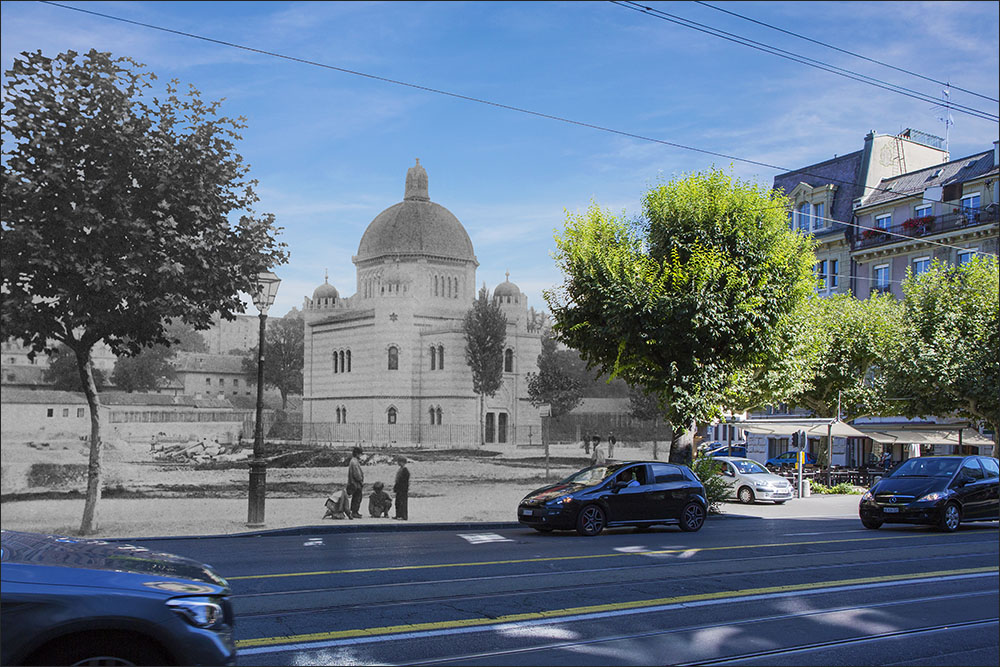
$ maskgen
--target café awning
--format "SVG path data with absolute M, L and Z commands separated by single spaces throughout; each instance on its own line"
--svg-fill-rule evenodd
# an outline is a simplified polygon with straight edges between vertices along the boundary
M 866 424 L 855 427 L 866 436 L 877 442 L 888 444 L 959 445 L 959 427 L 949 428 L 945 425 L 914 425 L 908 426 L 900 424 L 889 425 L 883 424 Z M 961 434 L 961 444 L 975 446 L 993 446 L 993 441 L 985 437 L 972 428 L 964 427 Z
M 817 437 L 831 435 L 835 437 L 864 437 L 868 435 L 860 431 L 850 424 L 831 418 L 799 418 L 797 419 L 755 419 L 733 422 L 734 426 L 744 431 L 760 435 L 787 436 L 804 431 L 810 436 Z

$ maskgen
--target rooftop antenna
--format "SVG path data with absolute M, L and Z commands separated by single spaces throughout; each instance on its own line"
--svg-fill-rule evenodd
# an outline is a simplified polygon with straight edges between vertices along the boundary
M 944 146 L 945 152 L 950 154 L 949 147 L 949 138 L 950 128 L 954 123 L 954 119 L 951 111 L 950 88 L 950 82 L 942 91 L 942 103 L 933 108 L 941 110 L 941 114 L 936 119 L 945 124 L 945 138 Z

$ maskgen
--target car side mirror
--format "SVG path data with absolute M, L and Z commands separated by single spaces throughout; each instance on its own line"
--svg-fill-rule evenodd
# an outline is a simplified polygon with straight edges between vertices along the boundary
M 957 477 L 956 481 L 959 486 L 964 486 L 969 484 L 973 482 L 974 478 L 967 474 L 963 473 Z

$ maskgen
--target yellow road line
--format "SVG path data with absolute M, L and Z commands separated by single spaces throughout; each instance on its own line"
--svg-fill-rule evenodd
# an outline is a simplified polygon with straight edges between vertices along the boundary
M 325 575 L 399 571 L 514 564 L 593 559 L 632 556 L 642 556 L 681 553 L 692 550 L 689 548 L 656 550 L 637 552 L 620 552 L 596 554 L 529 558 L 502 560 L 379 567 L 313 571 L 250 575 L 226 576 L 227 580 L 267 579 Z M 800 546 L 824 544 L 934 537 L 937 535 L 919 534 L 884 537 L 851 538 L 840 540 L 824 540 L 746 545 L 733 545 L 697 548 L 698 552 Z
M 613 603 L 513 614 L 490 618 L 474 618 L 313 633 L 238 640 L 236 644 L 238 649 L 352 638 L 503 624 L 624 610 L 726 598 L 734 598 L 842 586 L 870 584 L 906 580 L 914 580 L 967 574 L 996 573 L 996 567 L 981 567 L 911 574 L 899 574 L 754 588 Z

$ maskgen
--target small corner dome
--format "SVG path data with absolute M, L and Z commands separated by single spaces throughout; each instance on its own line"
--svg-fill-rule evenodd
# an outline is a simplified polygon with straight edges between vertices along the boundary
M 335 287 L 329 284 L 327 279 L 323 284 L 316 288 L 313 294 L 313 300 L 316 301 L 326 298 L 331 299 L 335 299 L 339 298 L 339 293 Z
M 493 295 L 495 299 L 499 299 L 509 297 L 513 300 L 519 299 L 520 295 L 520 290 L 517 285 L 509 281 L 509 271 L 506 274 L 506 280 L 495 288 Z

